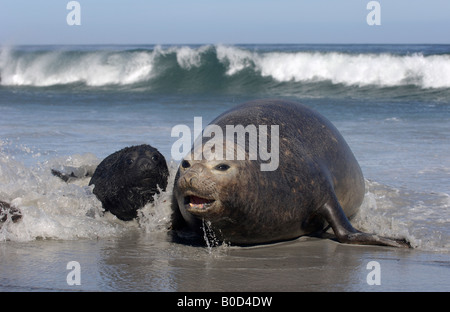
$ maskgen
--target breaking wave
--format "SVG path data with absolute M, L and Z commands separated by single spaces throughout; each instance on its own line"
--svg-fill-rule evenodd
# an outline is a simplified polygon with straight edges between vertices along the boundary
M 45 87 L 79 84 L 94 88 L 99 87 L 118 86 L 149 89 L 177 90 L 183 88 L 241 88 L 267 87 L 272 84 L 287 83 L 294 84 L 325 83 L 347 87 L 364 87 L 368 86 L 383 87 L 413 86 L 424 89 L 450 88 L 450 54 L 446 52 L 437 54 L 427 54 L 422 52 L 404 53 L 362 51 L 357 53 L 336 49 L 313 50 L 289 48 L 281 49 L 247 46 L 203 45 L 205 46 L 148 46 L 132 48 L 128 47 L 35 47 L 1 48 L 0 53 L 0 64 L 1 86 L 22 86 Z

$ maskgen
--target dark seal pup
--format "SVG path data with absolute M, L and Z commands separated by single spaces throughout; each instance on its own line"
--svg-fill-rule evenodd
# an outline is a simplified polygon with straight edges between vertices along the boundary
M 245 134 L 246 146 L 246 160 L 217 160 L 195 159 L 192 155 L 197 152 L 195 146 L 181 163 L 174 183 L 173 230 L 180 232 L 187 226 L 200 234 L 207 223 L 206 235 L 212 232 L 217 239 L 231 244 L 244 245 L 260 244 L 292 239 L 305 235 L 321 232 L 331 226 L 339 242 L 355 244 L 371 244 L 401 247 L 410 246 L 405 240 L 387 238 L 372 234 L 363 233 L 353 228 L 348 219 L 356 213 L 363 200 L 365 191 L 364 180 L 360 167 L 346 142 L 336 128 L 325 118 L 308 107 L 296 103 L 273 100 L 247 102 L 224 113 L 212 121 L 210 125 L 218 125 L 224 134 L 228 125 L 241 125 L 245 127 L 252 125 L 279 125 L 279 167 L 272 171 L 261 171 L 261 164 L 264 163 L 259 154 L 256 160 L 249 160 L 249 134 Z M 202 150 L 208 142 L 203 135 Z M 237 140 L 233 134 L 232 144 L 237 145 Z M 223 152 L 228 148 L 224 141 Z
M 145 144 L 137 146 L 127 147 L 108 156 L 96 167 L 86 167 L 74 168 L 70 167 L 65 173 L 54 169 L 51 170 L 52 174 L 67 182 L 82 178 L 91 177 L 89 185 L 94 185 L 93 192 L 102 203 L 103 208 L 115 215 L 121 220 L 128 221 L 137 217 L 137 210 L 153 200 L 153 196 L 159 192 L 158 187 L 164 191 L 167 186 L 169 173 L 166 161 L 163 155 L 156 149 L 149 145 Z
M 169 174 L 165 158 L 158 150 L 149 145 L 140 145 L 125 148 L 110 155 L 101 162 L 96 169 L 88 185 L 94 185 L 93 192 L 102 203 L 104 209 L 112 213 L 122 220 L 127 221 L 131 220 L 137 217 L 137 210 L 153 200 L 153 196 L 159 192 L 158 187 L 164 191 L 167 186 L 167 182 Z

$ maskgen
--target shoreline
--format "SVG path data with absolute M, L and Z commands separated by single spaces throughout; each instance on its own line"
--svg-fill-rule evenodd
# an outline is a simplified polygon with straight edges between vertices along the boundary
M 187 246 L 169 242 L 163 233 L 133 234 L 111 239 L 66 241 L 56 240 L 46 240 L 23 243 L 11 242 L 0 243 L 2 262 L 0 269 L 0 291 L 5 292 L 113 291 L 137 292 L 305 292 L 379 292 L 435 292 L 450 291 L 450 262 L 448 254 L 428 252 L 414 249 L 399 249 L 390 247 L 345 245 L 326 239 L 303 237 L 293 241 L 253 247 L 237 247 L 221 246 L 213 248 Z M 69 266 L 69 261 L 79 263 L 79 268 Z M 79 283 L 72 282 L 78 273 Z

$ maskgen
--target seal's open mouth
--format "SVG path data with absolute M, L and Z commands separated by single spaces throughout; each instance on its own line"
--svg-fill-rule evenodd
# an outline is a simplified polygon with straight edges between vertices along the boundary
M 185 197 L 185 202 L 187 210 L 191 212 L 197 212 L 204 211 L 210 208 L 215 201 L 216 200 L 203 198 L 193 195 Z

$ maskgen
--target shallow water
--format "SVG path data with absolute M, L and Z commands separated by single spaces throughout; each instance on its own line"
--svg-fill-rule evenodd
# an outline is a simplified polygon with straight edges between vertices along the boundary
M 253 247 L 236 247 L 222 246 L 212 249 L 177 244 L 167 241 L 164 234 L 154 235 L 132 232 L 115 239 L 83 240 L 40 240 L 26 243 L 8 242 L 1 245 L 0 290 L 5 291 L 200 291 L 268 291 L 272 292 L 287 291 L 450 291 L 450 282 L 447 278 L 450 267 L 448 257 L 439 254 L 383 247 L 342 245 L 328 240 L 305 238 L 283 243 Z M 370 285 L 366 282 L 369 271 L 366 265 L 371 261 L 377 261 L 381 268 L 381 285 Z M 79 284 L 73 285 L 75 268 L 66 266 L 73 261 L 79 262 Z

